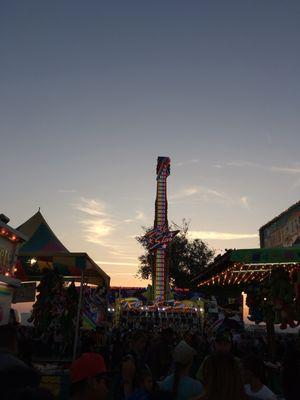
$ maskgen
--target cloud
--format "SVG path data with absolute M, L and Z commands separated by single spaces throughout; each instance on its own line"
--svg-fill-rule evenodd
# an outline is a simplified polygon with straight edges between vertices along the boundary
M 189 186 L 191 187 L 187 187 L 178 192 L 177 194 L 173 195 L 170 196 L 170 200 L 180 199 L 192 196 L 200 192 L 200 188 L 196 186 Z
M 59 188 L 58 193 L 75 193 L 78 191 L 74 189 L 60 189 Z
M 130 223 L 134 221 L 133 219 L 126 219 L 122 222 L 126 223 Z
M 248 198 L 246 196 L 242 196 L 236 199 L 233 198 L 226 194 L 226 193 L 202 186 L 190 186 L 183 189 L 174 195 L 170 196 L 170 201 L 186 199 L 194 196 L 201 199 L 201 200 L 223 204 L 231 206 L 234 205 L 239 205 L 248 208 L 249 204 Z
M 100 200 L 91 199 L 81 198 L 80 203 L 74 204 L 74 208 L 84 213 L 88 214 L 92 216 L 105 216 L 105 210 L 104 212 L 105 207 L 104 203 L 99 201 Z
M 129 218 L 124 220 L 123 222 L 126 223 L 131 223 L 135 221 L 143 221 L 147 219 L 145 214 L 141 211 L 137 210 L 139 211 L 136 211 L 136 214 L 134 218 Z
M 190 159 L 190 160 L 179 162 L 176 164 L 174 164 L 178 167 L 181 167 L 186 165 L 195 164 L 199 162 L 199 159 Z
M 224 166 L 242 167 L 251 167 L 260 168 L 264 168 L 264 166 L 260 164 L 248 161 L 233 161 L 225 163 L 224 162 Z
M 135 219 L 138 220 L 145 220 L 146 218 L 145 214 L 141 211 L 137 211 L 136 214 L 136 215 Z
M 96 261 L 97 264 L 108 265 L 125 266 L 135 266 L 135 268 L 138 264 L 138 260 L 136 263 L 120 262 L 101 261 Z
M 300 180 L 297 180 L 293 185 L 294 188 L 296 188 L 300 187 Z
M 198 239 L 197 238 L 204 240 L 233 240 L 244 239 L 257 238 L 259 234 L 238 233 L 221 232 L 211 231 L 190 231 L 188 235 L 194 239 Z
M 112 217 L 106 212 L 106 208 L 104 203 L 99 200 L 82 198 L 77 203 L 72 206 L 77 210 L 86 215 L 86 219 L 81 219 L 80 222 L 83 227 L 83 231 L 85 240 L 90 243 L 99 244 L 105 247 L 114 247 L 103 239 L 109 236 L 114 232 L 115 228 L 115 223 Z
M 249 207 L 249 200 L 247 196 L 243 196 L 240 198 L 240 202 L 242 206 L 248 209 Z
M 213 166 L 216 168 L 220 168 L 220 166 L 241 167 L 248 167 L 261 169 L 272 172 L 276 172 L 288 174 L 299 174 L 300 176 L 300 167 L 296 166 L 290 166 L 284 167 L 286 166 L 265 165 L 248 161 L 230 161 L 232 162 L 227 162 L 222 165 L 217 165 Z
M 290 174 L 300 174 L 300 168 L 290 167 L 279 167 L 273 166 L 268 168 L 274 172 L 278 172 Z
M 120 258 L 123 260 L 127 260 L 132 259 L 136 260 L 137 256 L 131 257 L 130 258 L 130 253 L 131 255 L 135 254 L 133 252 L 129 253 L 128 250 L 128 246 L 124 245 L 126 246 L 119 246 L 117 249 L 116 247 L 110 251 L 110 254 L 114 256 L 116 258 Z M 134 240 L 136 237 L 137 236 L 134 236 Z M 138 247 L 138 244 L 137 245 Z
M 133 276 L 137 275 L 135 273 L 121 272 L 109 272 L 109 275 L 112 276 Z
M 140 254 L 139 251 L 136 255 L 135 252 L 128 252 L 128 247 L 127 245 L 125 249 L 125 246 L 124 249 L 120 248 L 112 250 L 110 253 L 114 258 L 115 259 L 121 259 L 121 261 L 130 260 L 134 260 L 135 262 L 138 258 Z M 136 245 L 139 249 L 139 246 L 136 242 Z M 137 238 L 136 237 L 135 235 L 133 239 Z
M 81 220 L 80 222 L 84 227 L 85 240 L 90 243 L 99 244 L 105 247 L 111 247 L 113 246 L 102 239 L 110 235 L 111 235 L 114 230 L 114 226 L 110 220 L 106 219 L 93 219 Z

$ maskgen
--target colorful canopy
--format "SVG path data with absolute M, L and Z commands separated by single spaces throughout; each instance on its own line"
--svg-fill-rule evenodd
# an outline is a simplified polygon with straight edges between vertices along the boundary
M 98 285 L 104 283 L 109 286 L 110 277 L 85 253 L 70 253 L 64 245 L 60 241 L 50 227 L 43 216 L 39 211 L 16 229 L 30 239 L 20 248 L 17 267 L 16 276 L 23 281 L 40 280 L 42 274 L 45 269 L 54 269 L 67 280 L 73 280 L 80 281 L 83 273 L 85 282 Z
M 47 253 L 52 252 L 59 253 L 57 252 L 68 253 L 67 249 L 60 241 L 54 233 L 42 215 L 39 211 L 35 214 L 23 224 L 16 229 L 28 237 L 28 241 L 21 247 L 19 254 L 23 254 L 37 252 L 43 252 Z
M 15 275 L 18 278 L 23 281 L 30 281 L 35 280 L 39 281 L 45 269 L 52 269 L 64 277 L 65 280 L 71 280 L 80 281 L 83 273 L 85 282 L 98 285 L 103 284 L 109 285 L 110 277 L 85 253 L 81 253 L 55 254 L 51 253 L 47 254 L 43 253 L 37 254 L 33 255 L 28 255 L 19 257 Z

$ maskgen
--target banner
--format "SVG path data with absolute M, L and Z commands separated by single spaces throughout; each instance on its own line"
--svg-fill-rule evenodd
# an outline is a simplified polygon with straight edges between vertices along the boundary
M 86 287 L 84 289 L 83 300 L 82 321 L 82 325 L 84 329 L 92 330 L 99 326 L 106 320 L 107 308 L 107 290 L 105 286 L 100 286 L 96 288 Z

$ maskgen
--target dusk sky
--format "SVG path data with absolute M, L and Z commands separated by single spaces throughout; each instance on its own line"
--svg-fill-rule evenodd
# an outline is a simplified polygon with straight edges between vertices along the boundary
M 11 218 L 10 226 L 16 227 L 35 213 L 39 208 L 57 235 L 70 251 L 85 251 L 111 276 L 113 285 L 143 285 L 134 275 L 137 269 L 137 258 L 143 251 L 133 238 L 143 232 L 141 226 L 153 225 L 156 183 L 155 174 L 157 156 L 170 156 L 172 173 L 168 179 L 169 207 L 169 220 L 180 224 L 183 218 L 191 220 L 191 237 L 199 237 L 215 249 L 257 247 L 259 227 L 300 199 L 300 2 L 275 0 L 229 1 L 201 1 L 153 0 L 149 1 L 1 0 L 0 5 L 0 162 L 1 186 L 0 210 Z

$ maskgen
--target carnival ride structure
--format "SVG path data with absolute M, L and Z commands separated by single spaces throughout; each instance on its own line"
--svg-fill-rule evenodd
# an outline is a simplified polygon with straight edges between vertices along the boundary
M 158 157 L 156 173 L 157 187 L 156 193 L 155 212 L 154 228 L 145 234 L 144 239 L 149 251 L 154 253 L 154 264 L 152 273 L 153 295 L 153 301 L 163 301 L 168 299 L 169 295 L 169 275 L 167 257 L 167 247 L 179 231 L 170 231 L 168 223 L 167 181 L 167 178 L 170 174 L 170 157 Z

